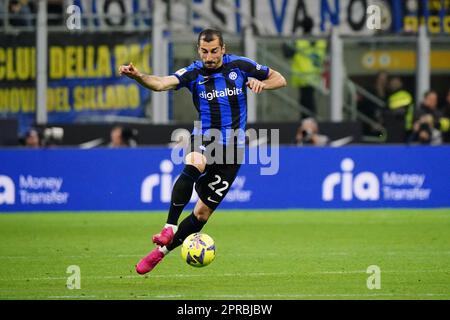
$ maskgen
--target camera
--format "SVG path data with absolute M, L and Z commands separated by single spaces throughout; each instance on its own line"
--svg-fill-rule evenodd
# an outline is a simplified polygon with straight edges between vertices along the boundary
M 137 144 L 138 130 L 133 128 L 125 127 L 122 130 L 121 136 L 123 140 L 127 146 L 133 147 L 137 146 Z
M 43 145 L 47 146 L 52 145 L 57 145 L 61 144 L 64 136 L 64 129 L 59 127 L 52 127 L 48 128 L 44 128 L 42 136 L 43 136 Z
M 418 133 L 418 141 L 423 144 L 428 144 L 431 142 L 432 136 L 432 130 L 431 126 L 427 123 L 421 123 L 418 130 L 417 135 Z
M 421 123 L 419 127 L 419 130 L 417 131 L 424 131 L 431 132 L 431 129 L 429 124 L 427 123 Z
M 304 142 L 310 142 L 312 141 L 313 133 L 312 131 L 308 130 L 302 130 L 302 137 Z

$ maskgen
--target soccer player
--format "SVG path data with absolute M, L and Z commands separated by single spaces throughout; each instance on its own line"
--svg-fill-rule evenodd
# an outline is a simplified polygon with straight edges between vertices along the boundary
M 182 244 L 186 237 L 201 230 L 211 215 L 224 198 L 236 177 L 241 164 L 238 150 L 242 150 L 245 142 L 240 135 L 232 135 L 233 130 L 245 131 L 247 115 L 247 87 L 255 93 L 280 88 L 286 86 L 286 80 L 280 73 L 266 66 L 260 65 L 248 58 L 225 53 L 225 47 L 222 34 L 219 30 L 206 29 L 199 34 L 197 44 L 200 59 L 168 76 L 143 75 L 132 63 L 120 67 L 119 72 L 153 91 L 162 91 L 187 87 L 192 93 L 194 105 L 199 113 L 201 127 L 195 127 L 191 136 L 190 152 L 185 156 L 185 166 L 182 173 L 175 183 L 173 188 L 167 222 L 161 232 L 153 236 L 151 241 L 158 246 L 136 264 L 137 273 L 144 274 L 149 272 L 171 251 Z M 194 184 L 199 198 L 192 213 L 178 225 L 178 219 L 191 198 Z M 230 153 L 234 153 L 234 163 L 224 160 Z M 219 137 L 209 134 L 214 130 L 223 134 Z M 214 151 L 209 154 L 205 152 L 208 148 Z

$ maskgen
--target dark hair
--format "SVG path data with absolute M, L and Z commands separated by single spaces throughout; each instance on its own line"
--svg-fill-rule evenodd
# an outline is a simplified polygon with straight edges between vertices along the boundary
M 202 40 L 208 42 L 210 42 L 216 39 L 217 38 L 219 39 L 219 43 L 222 48 L 224 44 L 223 39 L 223 37 L 221 31 L 213 29 L 205 29 L 199 33 L 197 45 L 200 45 L 200 41 Z
M 132 139 L 135 139 L 137 135 L 138 134 L 136 129 L 131 128 L 127 127 L 123 127 L 122 130 L 121 137 L 126 141 L 128 141 Z
M 426 98 L 431 94 L 433 93 L 437 95 L 437 92 L 435 90 L 431 89 L 427 90 L 424 94 L 423 97 Z
M 314 26 L 314 22 L 312 18 L 308 16 L 306 16 L 303 21 L 302 25 L 304 30 L 304 33 L 308 35 L 311 34 L 312 31 Z

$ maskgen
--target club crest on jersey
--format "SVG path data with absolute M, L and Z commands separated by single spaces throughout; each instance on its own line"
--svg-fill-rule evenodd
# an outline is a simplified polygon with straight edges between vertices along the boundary
M 229 79 L 233 80 L 233 81 L 237 79 L 237 77 L 238 77 L 236 72 L 232 71 L 234 72 L 229 73 Z

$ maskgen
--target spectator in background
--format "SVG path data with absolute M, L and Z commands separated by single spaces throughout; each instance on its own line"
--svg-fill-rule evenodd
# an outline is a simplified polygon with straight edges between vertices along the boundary
M 425 93 L 419 109 L 416 116 L 416 120 L 425 114 L 428 114 L 432 116 L 436 124 L 438 124 L 439 120 L 442 116 L 441 112 L 438 108 L 438 95 L 436 91 L 434 90 L 430 90 Z
M 283 44 L 283 50 L 285 57 L 292 58 L 291 67 L 292 72 L 291 81 L 292 86 L 299 88 L 299 103 L 302 109 L 305 108 L 309 111 L 302 111 L 300 115 L 300 119 L 316 115 L 317 111 L 315 94 L 316 88 L 322 86 L 322 76 L 326 60 L 327 50 L 327 41 L 322 39 L 314 40 L 310 40 L 301 38 L 295 41 L 295 45 Z M 305 16 L 303 23 L 303 29 L 306 36 L 311 35 L 314 25 L 313 19 Z
M 387 71 L 381 71 L 377 73 L 374 87 L 374 91 L 373 93 L 381 100 L 386 101 L 387 99 L 388 89 L 389 79 L 389 75 Z
M 110 135 L 110 141 L 111 139 L 109 146 L 112 147 L 133 147 L 137 146 L 137 140 L 136 142 L 137 135 L 137 131 L 134 129 L 127 128 L 120 126 L 116 126 L 111 130 Z
M 445 112 L 445 105 L 441 110 L 438 108 L 439 102 L 438 93 L 434 90 L 429 90 L 424 94 L 424 98 L 416 115 L 415 120 L 417 121 L 424 115 L 431 115 L 433 122 L 433 127 L 438 130 L 443 134 L 446 134 L 449 130 L 450 122 L 448 117 L 444 116 L 443 112 Z
M 444 136 L 444 140 L 446 143 L 450 143 L 450 88 L 449 88 L 446 94 L 444 105 L 443 104 L 442 111 L 443 119 L 441 122 L 442 128 L 443 126 Z
M 435 128 L 435 122 L 433 116 L 430 114 L 422 114 L 419 118 L 413 125 L 413 130 L 408 142 L 412 144 L 433 145 L 438 145 L 442 144 L 442 135 L 440 131 Z
M 26 147 L 33 148 L 37 148 L 41 147 L 41 138 L 39 132 L 35 129 L 31 129 L 25 134 L 24 141 L 24 146 Z
M 28 0 L 10 0 L 9 5 L 9 21 L 10 25 L 15 26 L 22 26 L 26 27 L 33 26 L 33 18 L 31 9 L 29 5 Z
M 370 99 L 359 95 L 358 100 L 358 110 L 372 120 L 378 124 L 382 123 L 382 105 L 381 105 Z M 386 71 L 381 71 L 376 74 L 375 82 L 373 87 L 368 89 L 369 92 L 379 99 L 381 103 L 386 103 L 388 91 L 388 87 L 389 75 Z M 381 134 L 379 128 L 373 125 L 363 122 L 363 134 L 367 135 L 371 135 L 378 136 Z
M 404 89 L 402 80 L 398 77 L 394 77 L 390 79 L 388 86 L 389 95 L 387 98 L 387 108 L 383 115 L 383 120 L 388 130 L 388 142 L 406 142 L 411 132 L 413 124 L 414 108 L 414 103 L 412 95 Z
M 314 146 L 323 146 L 327 145 L 329 141 L 328 137 L 319 133 L 319 128 L 318 124 L 316 120 L 312 118 L 305 118 L 301 123 L 297 130 L 295 141 L 296 145 L 299 146 L 311 145 Z

